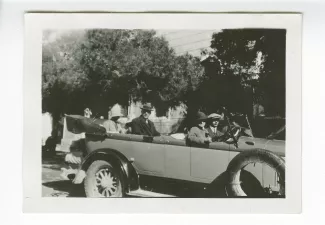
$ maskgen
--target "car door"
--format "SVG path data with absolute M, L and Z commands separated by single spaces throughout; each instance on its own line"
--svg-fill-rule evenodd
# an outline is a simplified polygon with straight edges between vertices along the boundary
M 208 148 L 190 147 L 190 175 L 192 181 L 209 183 L 213 181 L 217 177 L 226 170 L 229 162 L 229 144 L 222 142 L 216 142 L 210 144 Z
M 165 176 L 169 178 L 177 179 L 182 180 L 191 180 L 190 171 L 190 157 L 191 150 L 189 146 L 186 146 L 185 140 L 178 140 L 171 137 L 169 137 L 165 136 L 165 143 L 166 141 L 165 148 Z
M 129 155 L 133 161 L 133 166 L 135 167 L 139 174 L 146 175 L 160 176 L 164 176 L 165 172 L 165 156 L 164 141 L 163 137 L 147 137 L 140 135 L 133 135 L 132 139 L 136 139 L 136 141 L 133 141 L 130 146 L 130 151 Z

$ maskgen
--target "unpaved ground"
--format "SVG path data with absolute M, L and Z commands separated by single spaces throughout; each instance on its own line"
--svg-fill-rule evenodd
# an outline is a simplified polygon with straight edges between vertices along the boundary
M 85 197 L 84 191 L 83 189 L 83 185 L 75 185 L 70 182 L 72 181 L 65 180 L 60 177 L 61 169 L 64 165 L 64 153 L 57 152 L 53 155 L 43 155 L 42 166 L 42 196 L 45 197 Z

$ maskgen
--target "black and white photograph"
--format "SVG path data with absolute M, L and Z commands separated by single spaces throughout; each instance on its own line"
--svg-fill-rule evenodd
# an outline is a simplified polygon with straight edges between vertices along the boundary
M 240 15 L 217 15 L 218 25 L 213 24 L 214 15 L 160 14 L 159 23 L 155 14 L 111 14 L 103 21 L 105 14 L 100 16 L 101 24 L 105 21 L 106 25 L 91 26 L 87 22 L 81 26 L 73 26 L 83 15 L 71 14 L 49 16 L 38 14 L 33 18 L 44 19 L 42 27 L 30 27 L 37 30 L 37 48 L 29 47 L 31 62 L 36 62 L 33 66 L 37 72 L 31 75 L 31 68 L 28 73 L 29 82 L 37 81 L 32 86 L 39 92 L 34 104 L 41 127 L 41 135 L 37 137 L 40 148 L 33 150 L 35 166 L 41 174 L 41 180 L 32 182 L 40 192 L 37 196 L 49 202 L 53 199 L 88 199 L 107 198 L 107 202 L 120 199 L 133 200 L 140 198 L 180 201 L 184 199 L 221 199 L 225 201 L 264 201 L 290 201 L 292 182 L 294 172 L 288 173 L 291 148 L 287 138 L 291 135 L 287 128 L 294 109 L 288 107 L 293 96 L 290 82 L 299 76 L 301 66 L 291 62 L 299 63 L 300 50 L 298 45 L 301 37 L 291 35 L 290 22 L 296 21 L 293 31 L 299 35 L 300 14 L 288 15 L 288 25 L 279 15 L 278 20 L 264 19 L 273 15 Z M 70 26 L 63 26 L 61 17 L 65 19 L 71 17 Z M 234 19 L 229 23 L 219 20 L 223 16 Z M 299 72 L 295 75 L 291 69 L 294 65 Z M 32 175 L 27 170 L 24 181 Z M 28 191 L 34 189 L 26 183 Z M 172 16 L 185 19 L 174 20 Z M 34 59 L 31 54 L 38 54 Z M 270 25 L 272 21 L 278 25 Z

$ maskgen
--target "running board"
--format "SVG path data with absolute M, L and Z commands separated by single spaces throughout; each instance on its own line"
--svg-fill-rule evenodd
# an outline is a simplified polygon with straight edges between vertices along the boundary
M 172 197 L 177 197 L 173 195 L 171 195 L 158 193 L 150 191 L 143 190 L 141 189 L 137 189 L 139 190 L 131 191 L 130 192 L 126 194 L 130 196 L 141 197 L 155 197 L 159 198 Z

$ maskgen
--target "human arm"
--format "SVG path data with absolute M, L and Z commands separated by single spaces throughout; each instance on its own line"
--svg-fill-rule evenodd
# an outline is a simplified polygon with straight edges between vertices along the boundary
M 192 127 L 190 130 L 189 134 L 188 135 L 188 139 L 190 142 L 199 144 L 203 144 L 211 142 L 208 137 L 204 137 L 206 136 L 202 134 L 204 133 L 200 131 L 199 128 L 195 127 Z
M 127 133 L 127 129 L 123 128 L 120 123 L 117 123 L 117 126 L 118 130 L 117 128 L 118 133 L 125 134 Z
M 223 133 L 218 130 L 216 132 L 212 137 L 212 142 L 222 142 L 222 138 L 224 134 L 225 133 Z

